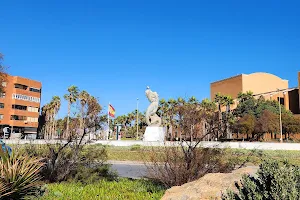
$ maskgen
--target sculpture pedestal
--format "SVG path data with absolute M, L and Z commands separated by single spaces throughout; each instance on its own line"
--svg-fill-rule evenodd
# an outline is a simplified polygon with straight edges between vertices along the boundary
M 147 127 L 145 132 L 144 134 L 143 141 L 148 142 L 164 142 L 165 140 L 165 131 L 164 127 Z

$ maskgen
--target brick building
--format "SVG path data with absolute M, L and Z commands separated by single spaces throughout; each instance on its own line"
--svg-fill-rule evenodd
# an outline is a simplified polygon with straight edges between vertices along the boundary
M 11 136 L 15 133 L 21 133 L 24 135 L 32 134 L 36 136 L 38 124 L 38 120 L 40 108 L 41 92 L 41 84 L 40 82 L 17 76 L 9 76 L 8 74 L 6 81 L 2 83 L 4 91 L 0 96 L 0 125 L 1 127 L 0 132 L 2 135 L 6 131 L 13 134 Z
M 238 103 L 236 99 L 239 92 L 243 92 L 252 91 L 254 96 L 258 98 L 262 95 L 265 99 L 276 100 L 280 100 L 280 103 L 285 106 L 286 109 L 290 110 L 295 114 L 299 114 L 299 97 L 300 77 L 300 71 L 298 74 L 298 87 L 290 88 L 289 89 L 288 80 L 281 79 L 281 78 L 272 74 L 259 72 L 259 73 L 246 74 L 242 74 L 232 77 L 211 83 L 210 87 L 211 93 L 211 98 L 213 101 L 215 96 L 218 92 L 224 95 L 229 95 L 235 99 L 231 109 L 234 109 Z

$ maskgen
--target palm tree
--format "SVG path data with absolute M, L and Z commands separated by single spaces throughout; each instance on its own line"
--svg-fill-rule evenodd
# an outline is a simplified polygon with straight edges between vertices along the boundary
M 239 102 L 243 102 L 249 100 L 249 99 L 253 99 L 254 97 L 253 96 L 253 92 L 249 91 L 248 91 L 245 93 L 240 92 L 237 97 L 239 101 Z
M 44 138 L 48 139 L 49 131 L 50 133 L 49 128 L 50 114 L 49 115 L 50 108 L 50 104 L 47 104 L 42 107 L 42 112 L 45 116 L 45 123 L 44 127 L 45 125 L 44 132 Z
M 70 115 L 71 105 L 77 101 L 79 90 L 77 86 L 76 86 L 73 85 L 68 88 L 68 93 L 64 95 L 65 100 L 69 101 L 68 102 L 68 110 L 67 123 L 66 134 L 68 138 L 69 135 L 69 127 Z
M 223 100 L 224 104 L 227 108 L 227 112 L 229 112 L 231 110 L 230 106 L 234 104 L 234 101 L 232 97 L 228 95 L 224 96 L 223 95 Z
M 49 104 L 48 113 L 49 111 L 49 139 L 52 139 L 53 135 L 53 131 L 54 123 L 53 124 L 54 120 L 54 108 L 55 106 L 53 101 L 52 100 Z
M 56 121 L 55 119 L 58 112 L 60 108 L 61 104 L 61 100 L 59 96 L 53 96 L 52 99 L 51 103 L 52 105 L 53 113 L 52 111 L 53 116 L 52 117 L 53 121 L 52 125 L 53 123 L 52 129 L 53 127 L 53 131 L 51 132 L 56 133 Z
M 219 93 L 218 92 L 215 96 L 215 99 L 214 100 L 217 105 L 218 105 L 218 109 L 219 123 L 217 138 L 220 136 L 220 133 L 222 125 L 222 111 L 221 109 L 224 105 L 225 104 L 224 99 L 224 95 L 223 95 Z
M 169 99 L 167 103 L 168 103 L 168 109 L 167 113 L 170 125 L 171 131 L 171 141 L 172 139 L 174 135 L 173 136 L 174 120 L 174 116 L 177 105 L 178 102 L 174 99 L 173 98 Z
M 127 120 L 128 122 L 127 117 L 126 115 L 121 115 L 119 116 L 114 119 L 114 123 L 115 125 L 118 124 L 122 124 L 122 128 L 124 128 L 124 132 L 125 134 L 123 135 L 127 135 Z
M 131 126 L 132 126 L 132 122 L 135 118 L 136 114 L 133 112 L 129 113 L 128 112 L 127 118 L 128 122 L 130 125 Z
M 177 102 L 181 105 L 185 104 L 186 102 L 184 101 L 186 100 L 181 97 L 180 96 L 177 100 Z
M 222 106 L 224 106 L 224 102 L 225 104 L 224 99 L 224 95 L 223 95 L 219 93 L 218 92 L 215 96 L 215 99 L 214 100 L 217 105 L 218 105 L 218 110 L 220 114 Z
M 193 96 L 189 98 L 188 101 L 189 103 L 194 104 L 198 102 L 197 98 L 194 96 Z
M 224 106 L 226 106 L 226 110 L 225 133 L 228 134 L 228 116 L 230 112 L 230 107 L 234 102 L 233 98 L 232 97 L 227 95 L 223 95 L 219 93 L 217 93 L 215 97 L 215 103 L 219 104 L 218 105 L 219 119 L 219 128 L 218 133 L 222 129 L 224 124 L 222 122 L 223 118 L 222 116 L 222 112 L 221 108 Z M 217 138 L 219 136 L 218 134 Z
M 84 108 L 88 101 L 90 97 L 89 93 L 84 90 L 80 92 L 78 97 L 80 101 L 81 107 L 81 119 L 80 126 L 80 130 L 83 129 L 84 121 Z
M 225 129 L 226 136 L 229 140 L 230 139 L 232 138 L 232 134 L 230 130 L 229 129 L 229 120 L 232 119 L 230 114 L 231 108 L 230 108 L 233 103 L 234 105 L 234 101 L 232 97 L 228 95 L 226 96 L 224 96 L 223 99 L 224 104 L 226 107 L 226 108 Z
M 208 99 L 204 99 L 203 101 L 202 99 L 201 106 L 203 108 L 206 114 L 211 113 L 212 113 L 216 111 L 216 106 L 215 102 L 211 101 Z
M 204 118 L 204 126 L 205 134 L 207 134 L 207 140 L 214 139 L 216 138 L 211 138 L 211 134 L 213 134 L 213 136 L 216 132 L 215 131 L 215 113 L 217 109 L 217 106 L 215 102 L 208 99 L 204 99 L 200 104 L 200 105 L 203 110 L 202 110 L 205 117 Z
M 165 120 L 167 113 L 166 115 L 167 111 L 167 107 L 168 107 L 166 100 L 162 98 L 161 100 L 160 98 L 159 105 L 159 109 L 160 117 L 162 118 L 162 122 L 163 126 L 166 126 L 166 118 Z

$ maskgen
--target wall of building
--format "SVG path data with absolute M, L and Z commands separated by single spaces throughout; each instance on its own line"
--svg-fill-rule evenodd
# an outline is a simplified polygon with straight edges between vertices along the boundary
M 41 84 L 40 82 L 16 76 L 11 76 L 7 76 L 6 86 L 4 86 L 5 96 L 4 98 L 0 98 L 0 103 L 4 103 L 4 108 L 0 108 L 0 114 L 3 115 L 3 119 L 0 120 L 0 125 L 18 127 L 31 127 L 38 128 L 38 122 L 34 120 L 39 117 L 39 113 L 41 93 L 37 92 L 30 91 L 30 88 L 41 89 Z M 23 110 L 13 109 L 11 105 L 18 105 L 27 106 L 27 110 Z M 11 117 L 12 115 L 24 116 L 27 118 L 24 120 L 12 120 Z M 15 88 L 15 84 L 19 84 L 23 85 L 28 86 L 26 90 L 17 88 Z M 28 97 L 28 99 L 19 99 L 20 95 L 27 95 L 24 97 Z M 35 110 L 34 112 L 33 109 L 29 109 L 29 107 L 33 107 Z
M 243 75 L 243 88 L 242 92 L 252 91 L 254 94 L 259 94 L 273 91 L 277 91 L 277 89 L 286 89 L 289 87 L 288 84 L 288 80 L 284 80 L 272 74 L 259 72 L 260 73 L 244 74 Z
M 236 99 L 239 92 L 243 92 L 252 91 L 256 98 L 258 98 L 261 96 L 268 100 L 275 100 L 277 101 L 279 97 L 284 103 L 285 108 L 288 110 L 291 104 L 293 113 L 297 113 L 299 111 L 295 107 L 295 105 L 299 107 L 299 103 L 295 103 L 295 93 L 289 93 L 288 85 L 288 81 L 280 78 L 272 74 L 259 72 L 259 73 L 246 74 L 242 74 L 237 76 L 226 79 L 212 83 L 211 84 L 211 99 L 214 100 L 215 94 L 220 93 L 225 95 L 229 95 Z M 231 109 L 235 109 L 238 103 L 236 100 L 232 106 L 231 104 Z M 227 108 L 221 108 L 223 112 Z M 298 75 L 300 80 L 300 72 Z M 279 88 L 280 92 L 276 92 Z
M 233 77 L 219 81 L 211 83 L 210 87 L 211 93 L 211 99 L 214 100 L 215 95 L 219 92 L 222 94 L 226 95 L 230 95 L 233 99 L 237 98 L 238 93 L 242 91 L 243 90 L 242 81 L 242 75 L 238 75 L 238 76 Z
M 298 72 L 298 89 L 300 89 L 300 72 Z M 299 103 L 299 111 L 300 109 L 300 93 L 298 91 Z
M 292 90 L 288 92 L 289 100 L 289 110 L 293 113 L 295 114 L 299 114 L 300 113 L 299 106 L 299 89 L 295 89 L 293 90 Z

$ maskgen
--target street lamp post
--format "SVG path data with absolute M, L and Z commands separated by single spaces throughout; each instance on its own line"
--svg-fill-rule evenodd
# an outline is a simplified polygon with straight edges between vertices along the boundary
M 138 117 L 139 110 L 138 109 L 139 100 L 137 97 L 137 117 L 136 115 L 137 119 L 136 123 L 137 125 L 137 129 L 136 136 L 136 140 L 138 140 L 138 126 L 139 118 L 138 120 L 139 115 Z

